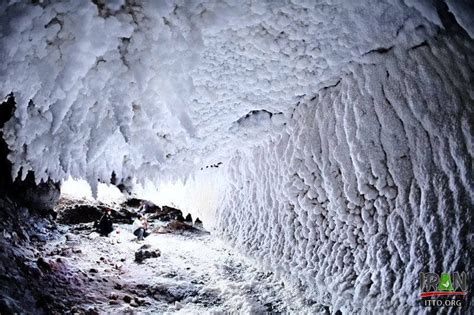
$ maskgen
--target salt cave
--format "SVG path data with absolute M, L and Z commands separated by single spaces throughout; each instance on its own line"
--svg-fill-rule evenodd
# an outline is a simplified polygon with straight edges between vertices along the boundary
M 474 4 L 469 0 L 283 0 L 279 1 L 225 0 L 9 0 L 0 2 L 0 214 L 0 313 L 200 313 L 204 312 L 377 314 L 474 313 L 472 293 L 474 233 L 473 229 L 474 79 Z M 131 223 L 144 210 L 155 231 L 142 243 L 132 240 Z M 109 237 L 97 236 L 92 223 L 110 207 L 115 229 Z M 65 195 L 69 181 L 80 181 L 90 189 L 87 199 Z M 101 184 L 115 190 L 122 200 L 102 200 Z

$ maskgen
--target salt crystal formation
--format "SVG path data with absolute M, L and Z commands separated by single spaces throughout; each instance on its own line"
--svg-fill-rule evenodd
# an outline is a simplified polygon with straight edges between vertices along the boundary
M 436 41 L 406 49 L 396 49 L 370 64 L 354 64 L 349 66 L 336 85 L 320 90 L 311 98 L 304 98 L 295 110 L 286 132 L 249 152 L 237 154 L 228 164 L 232 183 L 218 221 L 219 230 L 236 245 L 269 267 L 275 268 L 298 283 L 316 300 L 348 312 L 402 313 L 419 308 L 419 273 L 434 270 L 452 272 L 463 270 L 472 273 L 473 224 L 472 220 L 473 198 L 472 160 L 473 112 L 473 46 L 440 36 Z
M 230 183 L 218 213 L 217 229 L 238 247 L 301 285 L 314 300 L 345 311 L 406 311 L 408 307 L 417 307 L 418 272 L 464 271 L 471 272 L 473 188 L 472 180 L 474 79 L 474 6 L 467 1 L 454 0 L 436 1 L 393 0 L 365 1 L 96 1 L 43 1 L 12 1 L 0 3 L 0 97 L 13 93 L 17 104 L 14 118 L 6 124 L 4 136 L 10 150 L 14 178 L 33 170 L 38 181 L 50 178 L 58 182 L 70 176 L 87 179 L 94 188 L 98 180 L 108 181 L 113 171 L 117 179 L 158 180 L 188 176 L 203 166 L 222 161 Z

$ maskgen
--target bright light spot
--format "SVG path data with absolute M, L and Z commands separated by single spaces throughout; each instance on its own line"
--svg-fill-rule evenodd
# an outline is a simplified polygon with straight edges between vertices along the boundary
M 180 180 L 173 182 L 162 183 L 156 187 L 152 182 L 148 182 L 143 186 L 137 186 L 134 190 L 134 194 L 139 198 L 149 200 L 160 206 L 167 205 L 175 207 L 183 211 L 184 217 L 187 213 L 191 213 L 194 221 L 198 216 L 207 230 L 212 229 L 216 223 L 216 211 L 218 208 L 226 186 L 227 181 L 223 171 L 219 168 L 213 168 L 200 171 L 191 179 L 184 183 Z
M 168 182 L 162 183 L 157 186 L 150 182 L 146 182 L 145 185 L 138 185 L 134 187 L 133 195 L 137 198 L 148 200 L 160 206 L 171 206 L 181 210 L 184 216 L 190 213 L 193 219 L 200 218 L 205 228 L 209 230 L 213 229 L 216 223 L 216 212 L 220 204 L 227 182 L 223 171 L 219 168 L 200 170 L 195 176 L 184 183 L 180 180 L 173 182 Z M 79 180 L 69 179 L 64 181 L 61 187 L 61 196 L 71 199 L 79 199 L 94 200 L 90 186 L 85 180 Z M 117 203 L 121 203 L 127 199 L 123 195 L 115 185 L 110 185 L 99 183 L 97 200 L 107 204 Z
M 76 180 L 70 178 L 62 183 L 61 188 L 61 196 L 71 199 L 79 199 L 94 200 L 90 186 L 85 180 Z M 98 185 L 98 193 L 97 200 L 107 204 L 116 203 L 121 203 L 126 199 L 120 191 L 116 186 L 100 183 Z

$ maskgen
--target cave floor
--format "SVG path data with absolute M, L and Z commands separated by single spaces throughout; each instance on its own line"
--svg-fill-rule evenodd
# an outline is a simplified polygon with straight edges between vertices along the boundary
M 60 226 L 62 236 L 46 245 L 44 250 L 49 258 L 57 263 L 56 272 L 60 272 L 70 281 L 71 295 L 67 305 L 74 305 L 70 312 L 103 313 L 161 313 L 165 312 L 180 313 L 227 312 L 277 312 L 304 311 L 314 313 L 316 309 L 303 300 L 297 292 L 287 287 L 271 273 L 262 271 L 256 267 L 254 263 L 240 254 L 212 235 L 152 234 L 141 242 L 135 241 L 129 225 L 116 225 L 116 230 L 108 237 L 101 237 L 95 232 L 75 230 L 70 226 Z M 147 259 L 140 263 L 135 262 L 135 253 L 144 245 L 148 245 L 150 250 L 160 249 L 161 257 Z

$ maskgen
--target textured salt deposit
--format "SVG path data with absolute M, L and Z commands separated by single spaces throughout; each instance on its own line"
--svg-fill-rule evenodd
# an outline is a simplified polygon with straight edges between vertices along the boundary
M 57 180 L 71 176 L 88 180 L 95 190 L 97 178 L 108 181 L 113 170 L 120 179 L 130 175 L 139 180 L 146 178 L 157 179 L 187 174 L 202 166 L 229 156 L 235 148 L 257 143 L 267 134 L 281 130 L 301 97 L 313 94 L 323 87 L 334 84 L 350 65 L 370 63 L 382 58 L 375 51 L 397 45 L 406 46 L 419 44 L 438 31 L 439 27 L 417 11 L 427 7 L 379 1 L 370 5 L 364 1 L 347 1 L 336 5 L 331 2 L 293 1 L 286 4 L 260 1 L 255 2 L 175 1 L 166 2 L 144 1 L 119 10 L 120 0 L 100 9 L 90 1 L 82 0 L 68 3 L 60 2 L 33 5 L 22 2 L 1 2 L 0 97 L 13 92 L 17 103 L 16 117 L 7 124 L 5 136 L 12 152 L 10 158 L 14 163 L 13 175 L 24 174 L 31 169 L 35 170 L 38 180 L 50 177 Z
M 95 191 L 97 179 L 108 181 L 113 170 L 119 179 L 130 176 L 139 181 L 188 176 L 205 165 L 223 160 L 231 182 L 219 213 L 218 229 L 242 249 L 300 283 L 314 299 L 344 310 L 400 311 L 416 306 L 419 271 L 471 271 L 473 187 L 472 179 L 474 78 L 472 5 L 465 1 L 290 1 L 286 3 L 265 1 L 142 1 L 120 10 L 121 0 L 99 9 L 88 0 L 33 5 L 14 1 L 0 3 L 0 97 L 13 92 L 18 105 L 14 118 L 6 124 L 5 137 L 10 149 L 14 176 L 34 170 L 38 181 L 50 177 L 58 181 L 70 176 L 87 179 Z
M 219 230 L 236 245 L 266 265 L 277 269 L 298 283 L 318 301 L 348 312 L 402 313 L 419 308 L 419 273 L 431 270 L 466 270 L 472 273 L 472 210 L 473 202 L 472 159 L 472 92 L 473 73 L 472 68 L 473 45 L 440 36 L 434 48 L 431 43 L 418 48 L 394 50 L 377 62 L 350 65 L 338 84 L 303 99 L 295 110 L 286 132 L 249 152 L 236 155 L 228 164 L 232 183 L 219 218 Z

